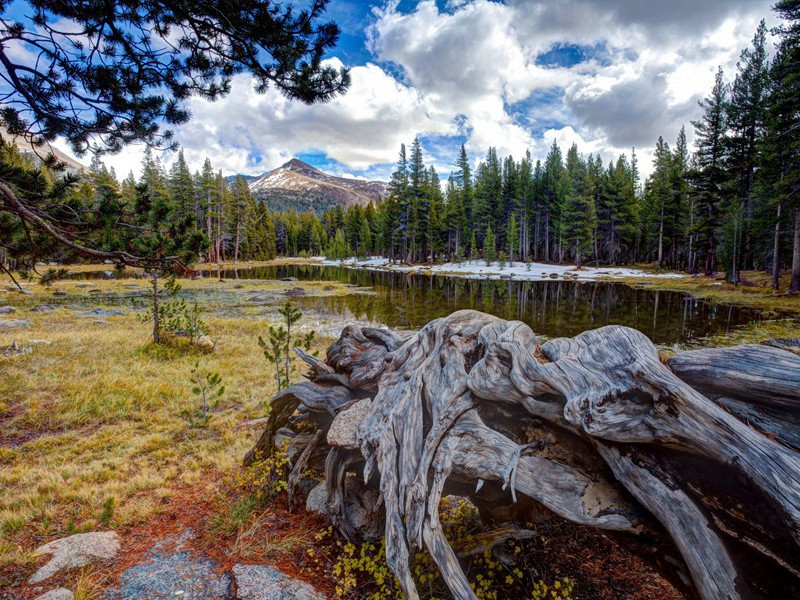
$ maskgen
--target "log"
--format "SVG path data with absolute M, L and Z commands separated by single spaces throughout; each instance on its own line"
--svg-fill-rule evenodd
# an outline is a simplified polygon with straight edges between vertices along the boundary
M 349 472 L 362 476 L 367 489 L 378 489 L 384 506 L 387 560 L 407 599 L 419 598 L 408 565 L 409 552 L 417 546 L 428 550 L 455 599 L 475 599 L 458 557 L 445 539 L 437 516 L 441 496 L 453 493 L 470 498 L 484 517 L 508 532 L 507 521 L 533 521 L 543 513 L 622 535 L 669 540 L 702 599 L 800 597 L 800 456 L 796 451 L 800 437 L 800 357 L 775 347 L 751 346 L 680 353 L 664 364 L 647 336 L 627 327 L 609 326 L 539 345 L 529 326 L 474 311 L 460 311 L 433 321 L 408 338 L 375 328 L 346 327 L 323 362 L 308 356 L 310 381 L 276 395 L 265 432 L 246 458 L 271 451 L 277 429 L 295 424 L 321 431 L 309 452 L 295 451 L 297 470 L 304 469 L 313 450 L 325 449 L 329 520 L 350 541 L 359 537 L 344 511 L 344 482 Z M 343 427 L 360 418 L 355 434 L 326 436 L 332 422 L 341 413 Z M 343 412 L 365 398 L 357 410 Z

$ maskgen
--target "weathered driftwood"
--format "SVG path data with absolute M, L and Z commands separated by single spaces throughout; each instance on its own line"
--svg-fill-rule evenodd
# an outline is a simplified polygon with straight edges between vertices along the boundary
M 308 437 L 314 447 L 296 454 L 293 484 L 314 452 L 326 452 L 328 512 L 334 526 L 350 540 L 358 537 L 344 510 L 344 483 L 348 472 L 362 474 L 366 485 L 379 488 L 386 511 L 387 560 L 408 598 L 418 598 L 408 565 L 409 551 L 414 546 L 427 548 L 455 598 L 475 598 L 458 558 L 444 537 L 437 517 L 440 498 L 451 493 L 469 497 L 486 520 L 534 520 L 544 513 L 625 535 L 645 534 L 672 541 L 702 598 L 797 597 L 800 593 L 800 456 L 795 452 L 800 438 L 800 356 L 762 345 L 682 353 L 663 365 L 653 344 L 635 329 L 611 326 L 539 345 L 529 326 L 468 310 L 432 322 L 408 339 L 374 328 L 348 327 L 328 350 L 326 363 L 307 356 L 310 382 L 295 385 L 277 396 L 263 436 L 247 458 L 270 452 L 278 430 L 295 420 L 308 421 L 325 433 L 339 417 L 334 435 Z M 372 400 L 354 412 L 346 410 L 365 397 Z M 355 414 L 364 415 L 356 425 L 350 422 Z

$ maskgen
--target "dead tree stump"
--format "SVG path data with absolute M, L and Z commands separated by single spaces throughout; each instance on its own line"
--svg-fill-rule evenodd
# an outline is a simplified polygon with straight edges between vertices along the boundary
M 411 547 L 424 547 L 430 553 L 455 599 L 475 598 L 457 557 L 439 527 L 438 506 L 443 494 L 467 495 L 485 516 L 500 520 L 498 497 L 518 504 L 517 519 L 545 510 L 576 523 L 637 535 L 649 530 L 673 542 L 699 595 L 706 599 L 800 597 L 800 360 L 799 356 L 774 348 L 752 346 L 685 352 L 663 364 L 654 345 L 639 331 L 612 325 L 539 345 L 529 326 L 474 311 L 460 311 L 430 323 L 408 339 L 384 330 L 350 326 L 328 350 L 326 362 L 303 355 L 310 368 L 307 382 L 295 385 L 275 397 L 264 434 L 244 462 L 271 451 L 277 431 L 299 421 L 311 421 L 322 434 L 305 437 L 311 447 L 294 451 L 304 469 L 312 454 L 324 453 L 330 520 L 347 539 L 358 538 L 344 511 L 344 484 L 347 473 L 357 473 L 369 487 L 378 489 L 386 510 L 385 532 L 388 563 L 409 599 L 419 598 L 407 564 Z

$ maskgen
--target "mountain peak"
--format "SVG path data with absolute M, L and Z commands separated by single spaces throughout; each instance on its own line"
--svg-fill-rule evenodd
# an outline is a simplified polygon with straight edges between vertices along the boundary
M 302 173 L 307 172 L 320 172 L 320 170 L 296 158 L 293 158 L 288 161 L 279 167 L 279 169 L 284 169 L 288 170 Z
M 377 200 L 385 193 L 386 183 L 379 181 L 366 181 L 334 176 L 326 173 L 296 158 L 293 158 L 281 166 L 250 181 L 249 186 L 254 195 L 262 201 L 266 201 L 273 210 L 284 210 L 288 208 L 295 208 L 301 210 L 314 210 L 321 213 L 331 205 L 349 206 L 355 204 L 363 205 Z

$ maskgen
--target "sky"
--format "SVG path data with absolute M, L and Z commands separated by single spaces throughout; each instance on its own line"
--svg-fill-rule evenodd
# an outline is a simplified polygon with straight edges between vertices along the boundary
M 583 154 L 600 153 L 606 163 L 635 146 L 642 174 L 651 172 L 652 151 L 660 134 L 672 146 L 683 124 L 692 142 L 691 121 L 701 115 L 697 102 L 709 93 L 718 65 L 731 81 L 741 50 L 749 46 L 760 19 L 777 24 L 768 0 L 506 0 L 394 0 L 386 1 L 332 0 L 326 16 L 342 27 L 341 39 L 325 60 L 351 68 L 352 85 L 348 93 L 328 103 L 309 106 L 289 101 L 273 89 L 260 96 L 254 92 L 248 75 L 236 75 L 229 96 L 217 101 L 189 100 L 192 120 L 174 131 L 191 167 L 199 170 L 206 156 L 225 174 L 260 174 L 296 157 L 335 175 L 387 180 L 397 160 L 400 145 L 420 138 L 426 160 L 446 180 L 462 142 L 475 163 L 494 145 L 500 155 L 521 158 L 528 149 L 534 159 L 544 159 L 554 139 L 566 150 L 574 141 Z M 122 177 L 131 170 L 138 174 L 142 148 L 134 146 L 104 160 Z M 175 154 L 164 154 L 161 159 L 169 166 Z

